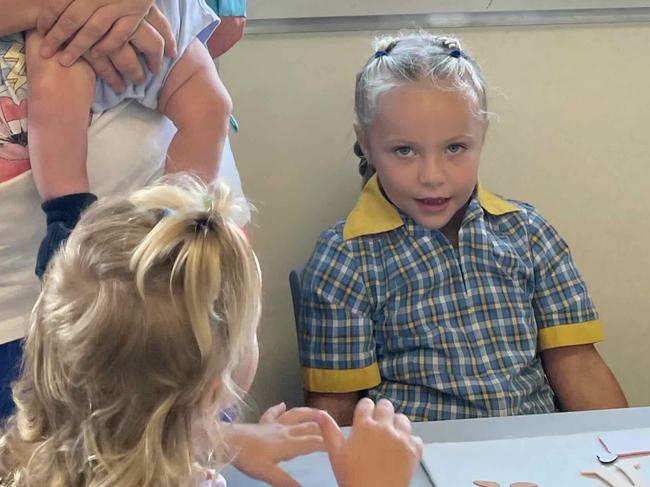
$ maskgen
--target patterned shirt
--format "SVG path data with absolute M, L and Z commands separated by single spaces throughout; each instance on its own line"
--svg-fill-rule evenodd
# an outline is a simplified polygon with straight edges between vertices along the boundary
M 564 346 L 595 343 L 602 340 L 602 325 L 565 242 L 533 207 L 524 203 L 504 200 L 478 186 L 470 200 L 460 228 L 458 246 L 454 248 L 440 231 L 424 228 L 394 206 L 384 196 L 375 177 L 368 182 L 349 217 L 323 233 L 304 272 L 299 334 L 303 382 L 309 391 L 338 393 L 367 390 L 371 399 L 386 398 L 414 421 L 554 412 L 554 395 L 543 370 L 539 351 Z

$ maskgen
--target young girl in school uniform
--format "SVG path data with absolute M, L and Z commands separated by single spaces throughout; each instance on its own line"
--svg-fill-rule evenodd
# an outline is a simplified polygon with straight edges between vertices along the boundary
M 256 256 L 232 216 L 238 212 L 225 186 L 208 187 L 194 178 L 175 178 L 174 185 L 162 183 L 124 197 L 108 197 L 89 207 L 62 250 L 55 255 L 33 312 L 26 342 L 22 373 L 12 389 L 17 410 L 0 441 L 0 486 L 103 487 L 137 487 L 221 486 L 225 483 L 217 471 L 237 450 L 228 441 L 227 427 L 215 420 L 219 411 L 236 402 L 250 384 L 257 365 L 256 330 L 260 315 L 261 276 Z M 321 438 L 316 421 L 306 422 L 288 436 L 303 435 L 307 443 L 326 446 L 341 486 L 382 485 L 381 476 L 393 480 L 386 486 L 407 486 L 421 452 L 421 441 L 410 435 L 410 422 L 402 415 L 396 415 L 387 400 L 376 405 L 367 399 L 358 405 L 356 427 L 347 441 L 327 413 L 315 414 L 324 434 Z M 289 479 L 280 477 L 275 485 L 294 485 Z
M 421 32 L 378 39 L 374 52 L 357 77 L 355 102 L 357 143 L 355 147 L 366 186 L 349 216 L 322 234 L 303 275 L 301 330 L 301 356 L 304 383 L 313 406 L 325 408 L 343 423 L 349 422 L 354 405 L 362 395 L 388 399 L 412 420 L 430 420 L 553 412 L 557 405 L 566 410 L 627 406 L 622 390 L 592 344 L 602 340 L 601 323 L 564 240 L 533 206 L 494 195 L 478 183 L 479 163 L 488 123 L 485 83 L 477 62 L 462 48 L 458 39 Z

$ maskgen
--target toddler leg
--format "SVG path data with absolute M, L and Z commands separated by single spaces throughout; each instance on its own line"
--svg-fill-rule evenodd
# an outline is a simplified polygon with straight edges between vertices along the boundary
M 191 171 L 207 182 L 213 181 L 217 176 L 228 127 L 231 108 L 231 100 L 217 73 L 213 62 L 204 46 L 197 40 L 191 44 L 170 73 L 161 92 L 159 107 L 160 112 L 171 119 L 178 130 L 171 143 L 167 155 L 166 172 Z
M 42 38 L 37 32 L 33 31 L 27 34 L 26 56 L 29 87 L 28 98 L 28 131 L 30 160 L 36 185 L 41 197 L 45 200 L 64 195 L 89 191 L 86 168 L 87 132 L 89 121 L 90 108 L 94 98 L 95 82 L 95 74 L 87 63 L 82 59 L 69 68 L 61 66 L 56 58 L 44 59 L 40 57 L 39 51 Z
M 41 278 L 52 255 L 65 240 L 78 221 L 81 211 L 97 198 L 89 192 L 86 165 L 87 138 L 90 110 L 95 90 L 95 74 L 85 61 L 79 61 L 69 68 L 61 66 L 55 57 L 50 59 L 41 58 L 39 51 L 42 38 L 36 31 L 27 33 L 26 52 L 28 83 L 28 145 L 34 181 L 41 197 L 45 200 L 42 207 L 47 217 L 47 233 L 39 249 L 35 273 Z

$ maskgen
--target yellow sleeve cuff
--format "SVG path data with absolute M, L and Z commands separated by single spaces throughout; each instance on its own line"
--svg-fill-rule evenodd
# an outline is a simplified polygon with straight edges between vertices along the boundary
M 554 326 L 541 329 L 538 336 L 538 346 L 540 351 L 561 347 L 596 343 L 604 340 L 604 336 L 602 324 L 599 320 L 595 320 L 587 322 Z
M 303 383 L 306 389 L 312 392 L 329 393 L 343 393 L 364 390 L 371 388 L 379 384 L 381 380 L 378 364 L 374 363 L 367 367 L 354 369 L 326 369 L 302 368 L 302 377 Z

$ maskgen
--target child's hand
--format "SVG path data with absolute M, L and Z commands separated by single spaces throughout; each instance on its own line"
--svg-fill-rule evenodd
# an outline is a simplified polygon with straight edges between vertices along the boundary
M 286 411 L 286 404 L 282 403 L 268 409 L 263 415 L 258 424 L 234 424 L 226 428 L 227 441 L 234 457 L 233 465 L 251 477 L 265 482 L 275 487 L 300 487 L 299 483 L 277 465 L 282 462 L 301 455 L 323 450 L 323 441 L 316 421 L 321 411 L 309 408 L 296 408 Z
M 340 487 L 366 487 L 371 486 L 394 487 L 407 487 L 422 454 L 422 439 L 411 435 L 411 423 L 403 414 L 395 414 L 392 404 L 383 398 L 375 405 L 369 398 L 363 398 L 356 406 L 351 434 L 346 440 L 335 421 L 324 410 L 320 415 L 319 424 L 336 478 Z

